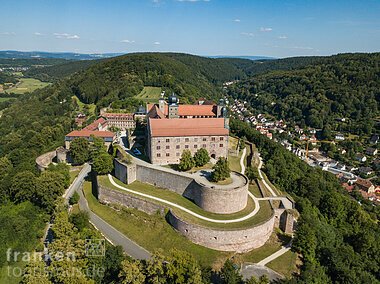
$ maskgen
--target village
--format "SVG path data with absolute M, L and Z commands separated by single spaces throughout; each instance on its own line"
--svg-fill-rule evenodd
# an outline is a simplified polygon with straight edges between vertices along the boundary
M 317 137 L 321 129 L 307 128 L 302 128 L 298 125 L 290 126 L 286 124 L 283 120 L 277 120 L 265 114 L 260 113 L 255 115 L 247 102 L 236 99 L 226 98 L 226 102 L 228 102 L 231 112 L 236 118 L 249 124 L 257 130 L 263 135 L 277 142 L 313 167 L 319 167 L 323 170 L 328 171 L 335 175 L 339 180 L 343 188 L 350 193 L 354 191 L 358 191 L 364 199 L 367 199 L 377 205 L 380 205 L 380 184 L 377 178 L 380 168 L 380 160 L 377 147 L 379 140 L 379 135 L 375 134 L 369 138 L 363 151 L 355 153 L 354 158 L 347 157 L 352 160 L 349 165 L 330 157 L 326 151 L 322 151 L 320 146 L 325 143 L 339 146 L 337 148 L 341 155 L 347 155 L 347 149 L 338 145 L 340 141 L 345 141 L 349 135 L 341 133 L 334 133 L 332 141 L 318 140 Z

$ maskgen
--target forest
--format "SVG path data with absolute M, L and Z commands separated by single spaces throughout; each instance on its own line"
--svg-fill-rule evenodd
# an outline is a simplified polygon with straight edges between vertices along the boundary
M 253 61 L 237 59 L 212 59 L 182 54 L 146 54 L 134 54 L 92 62 L 86 68 L 79 63 L 74 67 L 56 65 L 39 69 L 56 67 L 58 71 L 46 72 L 49 80 L 54 77 L 55 83 L 43 89 L 19 96 L 11 102 L 1 103 L 0 134 L 0 215 L 10 218 L 0 218 L 0 225 L 3 229 L 0 235 L 0 253 L 4 256 L 4 248 L 13 245 L 21 250 L 29 250 L 37 246 L 45 223 L 54 210 L 55 200 L 63 191 L 67 181 L 67 172 L 65 168 L 50 169 L 44 174 L 39 173 L 35 166 L 35 158 L 42 153 L 52 150 L 63 144 L 64 135 L 74 128 L 74 114 L 78 107 L 71 97 L 76 94 L 83 103 L 96 103 L 98 108 L 119 100 L 127 104 L 145 86 L 159 86 L 168 91 L 174 91 L 179 94 L 182 102 L 191 102 L 200 96 L 216 100 L 222 95 L 221 86 L 224 81 L 241 80 L 229 91 L 232 96 L 244 98 L 260 111 L 267 112 L 313 126 L 320 126 L 339 116 L 349 117 L 352 121 L 351 127 L 369 133 L 372 128 L 368 120 L 378 113 L 379 89 L 379 54 L 355 54 L 339 55 L 327 58 L 311 58 L 289 59 L 280 63 L 272 60 L 259 64 Z M 379 278 L 379 246 L 378 209 L 371 206 L 361 206 L 344 193 L 334 176 L 310 167 L 275 143 L 267 139 L 240 122 L 232 121 L 231 128 L 236 135 L 243 136 L 257 145 L 265 162 L 265 171 L 271 181 L 296 199 L 301 216 L 294 245 L 295 249 L 303 255 L 302 275 L 287 283 L 376 283 Z M 254 97 L 258 92 L 263 92 L 266 96 Z M 55 194 L 47 195 L 46 188 Z M 13 230 L 18 232 L 15 238 Z
M 230 125 L 233 133 L 248 140 L 256 145 L 265 163 L 265 172 L 270 180 L 282 190 L 292 195 L 296 202 L 296 207 L 301 216 L 299 220 L 292 249 L 302 254 L 303 264 L 301 268 L 301 274 L 298 278 L 283 282 L 286 283 L 378 283 L 380 278 L 380 230 L 378 225 L 380 210 L 372 208 L 367 210 L 363 208 L 345 192 L 334 175 L 320 169 L 311 167 L 280 145 L 251 128 L 246 123 L 236 120 L 232 120 Z
M 343 54 L 330 57 L 317 59 L 316 63 L 296 69 L 285 71 L 274 71 L 253 76 L 247 80 L 243 80 L 229 89 L 229 94 L 235 98 L 239 98 L 248 101 L 253 109 L 259 113 L 267 113 L 273 115 L 279 119 L 283 119 L 304 126 L 308 126 L 320 129 L 327 125 L 333 124 L 334 120 L 345 118 L 349 122 L 341 126 L 341 130 L 357 134 L 369 134 L 373 132 L 374 126 L 374 119 L 379 115 L 380 87 L 380 71 L 379 67 L 380 53 L 371 54 Z

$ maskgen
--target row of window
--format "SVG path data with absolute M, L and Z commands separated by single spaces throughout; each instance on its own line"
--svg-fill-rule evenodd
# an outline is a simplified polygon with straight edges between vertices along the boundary
M 169 150 L 170 148 L 170 146 L 168 145 L 164 147 L 166 148 L 164 149 Z M 203 144 L 202 147 L 203 148 L 207 148 L 207 144 Z M 180 145 L 176 145 L 176 149 L 180 149 L 181 147 Z M 156 149 L 159 150 L 161 149 L 161 146 L 156 146 Z M 220 146 L 218 147 L 224 147 L 224 144 L 222 143 L 218 145 Z M 189 145 L 185 145 L 184 149 L 185 147 L 185 149 L 189 149 Z M 198 145 L 193 145 L 193 149 L 194 147 L 195 149 L 198 148 Z
M 181 141 L 181 138 L 172 138 L 172 141 L 179 142 Z M 165 141 L 167 143 L 171 142 L 171 138 L 166 138 Z M 211 141 L 216 141 L 217 139 L 217 137 L 211 137 Z M 185 142 L 190 142 L 190 138 L 185 138 Z M 224 139 L 224 137 L 219 137 L 219 141 L 223 141 Z M 198 142 L 198 138 L 194 138 L 193 140 L 194 142 Z M 201 139 L 203 140 L 201 141 L 207 141 L 207 138 L 205 137 Z M 161 141 L 162 140 L 158 140 L 157 143 L 160 143 Z

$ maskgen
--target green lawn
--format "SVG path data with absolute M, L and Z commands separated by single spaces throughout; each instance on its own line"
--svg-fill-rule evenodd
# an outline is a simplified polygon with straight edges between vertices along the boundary
M 32 92 L 37 89 L 43 88 L 49 85 L 50 85 L 50 83 L 42 82 L 39 80 L 32 78 L 20 78 L 20 83 L 15 86 L 11 88 L 6 90 L 7 93 L 23 94 L 27 92 Z
M 266 243 L 265 245 L 259 248 L 253 250 L 247 253 L 239 255 L 239 260 L 246 262 L 256 263 L 260 261 L 274 253 L 279 250 L 282 246 L 286 244 L 290 241 L 289 237 L 283 234 L 278 230 L 275 230 L 272 234 L 270 238 Z
M 149 215 L 143 212 L 134 209 L 114 210 L 107 206 L 100 204 L 96 198 L 92 194 L 91 183 L 85 181 L 84 186 L 84 192 L 90 208 L 95 213 L 111 225 L 149 251 L 153 251 L 157 249 L 163 249 L 164 254 L 168 254 L 171 248 L 176 248 L 191 253 L 202 265 L 211 265 L 216 262 L 219 262 L 233 255 L 233 253 L 224 252 L 220 252 L 197 245 L 193 243 L 175 231 L 165 220 L 165 218 L 159 215 Z
M 284 254 L 276 259 L 267 264 L 266 266 L 283 275 L 286 277 L 291 278 L 293 272 L 297 272 L 298 271 L 297 264 L 297 255 L 295 252 L 289 251 Z
M 22 272 L 26 264 L 25 262 L 19 262 L 14 264 L 8 265 L 6 265 L 0 268 L 0 284 L 16 284 L 20 282 L 22 277 L 20 276 L 19 278 L 20 268 Z
M 236 213 L 230 214 L 218 214 L 205 211 L 191 201 L 176 193 L 169 190 L 158 188 L 148 184 L 136 181 L 132 184 L 126 185 L 114 177 L 115 182 L 120 185 L 136 191 L 158 197 L 177 204 L 189 209 L 194 212 L 203 216 L 219 220 L 224 219 L 229 220 L 239 218 L 245 216 L 254 210 L 255 206 L 253 201 L 249 198 L 246 208 Z M 221 223 L 215 223 L 203 220 L 174 207 L 173 210 L 178 216 L 194 223 L 204 226 L 216 228 L 231 229 L 250 227 L 269 219 L 272 214 L 272 210 L 268 201 L 260 201 L 260 211 L 253 217 L 241 222 L 225 224 Z M 113 186 L 109 181 L 107 176 L 99 176 L 98 179 L 99 184 L 101 184 L 109 188 L 120 191 L 125 193 L 126 192 Z M 157 201 L 153 201 L 151 202 L 160 203 Z M 165 204 L 163 205 L 168 207 L 170 206 Z
M 3 102 L 11 99 L 15 99 L 15 97 L 0 97 L 0 102 Z
M 136 181 L 128 185 L 124 184 L 119 179 L 114 178 L 114 181 L 118 184 L 132 190 L 143 193 L 158 197 L 177 204 L 189 209 L 194 212 L 203 216 L 215 219 L 233 219 L 245 216 L 255 208 L 254 204 L 252 200 L 249 201 L 247 207 L 241 211 L 233 214 L 217 214 L 209 212 L 203 210 L 194 203 L 188 199 L 176 193 L 166 189 L 162 189 L 149 184 Z M 106 187 L 126 193 L 126 192 L 113 186 L 110 182 L 107 176 L 98 176 L 98 182 Z
M 69 172 L 70 176 L 70 182 L 71 184 L 78 175 L 80 171 L 79 169 L 77 170 L 71 171 Z
M 74 96 L 72 96 L 72 99 L 76 101 L 79 107 L 79 111 L 83 113 L 84 111 L 85 113 L 85 108 L 87 108 L 89 115 L 90 116 L 95 114 L 96 105 L 94 104 L 86 104 L 80 101 L 78 97 Z
M 160 97 L 161 91 L 161 87 L 144 87 L 143 89 L 135 98 L 139 99 L 147 103 L 159 102 L 158 101 L 158 100 Z

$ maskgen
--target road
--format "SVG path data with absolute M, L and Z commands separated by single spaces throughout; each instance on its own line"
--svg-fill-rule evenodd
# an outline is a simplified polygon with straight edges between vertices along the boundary
M 273 189 L 271 187 L 266 181 L 263 176 L 262 173 L 261 169 L 263 164 L 262 159 L 263 158 L 259 157 L 259 162 L 258 169 L 259 175 L 261 179 L 261 180 L 264 185 L 272 195 L 276 197 L 277 195 Z
M 80 196 L 79 205 L 81 210 L 88 212 L 89 214 L 90 221 L 95 228 L 102 233 L 102 234 L 111 244 L 116 245 L 121 245 L 126 253 L 130 256 L 136 259 L 148 259 L 152 256 L 148 251 L 143 248 L 128 238 L 123 234 L 116 229 L 90 210 L 87 201 L 84 196 L 82 190 L 79 190 L 78 192 Z
M 76 191 L 80 188 L 82 184 L 84 179 L 88 174 L 91 170 L 91 166 L 87 163 L 86 162 L 76 178 L 74 180 L 70 186 L 68 188 L 63 195 L 63 196 L 65 199 L 66 203 L 67 203 L 69 199 L 73 194 Z

